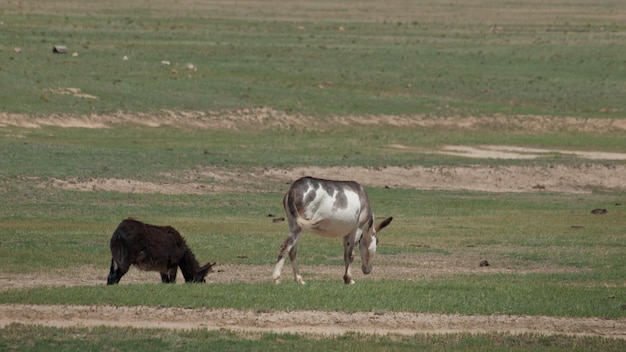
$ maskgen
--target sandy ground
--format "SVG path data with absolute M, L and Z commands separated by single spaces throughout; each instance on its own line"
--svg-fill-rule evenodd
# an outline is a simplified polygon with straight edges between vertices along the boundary
M 321 120 L 315 117 L 289 114 L 265 107 L 250 109 L 248 108 L 224 111 L 172 111 L 166 110 L 147 113 L 132 113 L 118 112 L 105 115 L 77 115 L 67 114 L 40 116 L 29 116 L 0 112 L 0 126 L 14 126 L 30 128 L 39 128 L 47 126 L 90 128 L 107 128 L 123 125 L 134 125 L 152 127 L 168 126 L 178 128 L 203 129 L 228 129 L 232 130 L 249 129 L 278 129 L 311 130 L 321 131 L 331 129 L 336 125 L 352 126 L 361 125 L 391 126 L 412 128 L 429 127 L 475 130 L 489 128 L 512 132 L 521 131 L 528 133 L 579 132 L 614 133 L 626 130 L 626 119 L 602 118 L 592 119 L 582 118 L 527 115 L 513 116 L 496 115 L 492 116 L 466 116 L 434 117 L 422 115 L 390 116 L 386 115 L 364 116 L 337 116 Z M 82 94 L 79 88 L 60 88 L 56 90 L 65 94 Z
M 242 174 L 215 167 L 208 167 L 183 171 L 174 177 L 182 180 L 165 183 L 155 183 L 129 179 L 105 178 L 86 178 L 52 179 L 41 183 L 40 187 L 57 187 L 65 189 L 88 191 L 105 191 L 127 193 L 202 194 L 230 191 L 268 191 L 277 192 L 284 188 L 286 184 L 302 176 L 311 175 L 324 178 L 356 180 L 366 186 L 412 189 L 437 190 L 464 190 L 490 192 L 539 192 L 590 193 L 595 190 L 626 191 L 626 164 L 606 164 L 590 164 L 583 166 L 554 165 L 546 166 L 499 166 L 493 167 L 480 165 L 456 167 L 443 166 L 425 167 L 420 166 L 375 168 L 357 167 L 298 167 L 290 169 L 264 168 Z M 242 179 L 246 179 L 246 185 L 242 186 L 238 181 Z M 205 180 L 200 182 L 186 180 Z
M 280 332 L 335 335 L 353 331 L 370 334 L 399 334 L 468 332 L 473 333 L 494 332 L 581 335 L 601 336 L 626 339 L 626 319 L 575 318 L 497 315 L 481 316 L 444 315 L 401 312 L 366 312 L 352 313 L 313 311 L 265 312 L 224 309 L 197 309 L 141 307 L 14 305 L 0 305 L 0 326 L 16 323 L 58 326 L 125 326 L 182 329 L 198 328 L 261 332 Z M 626 191 L 626 165 L 619 161 L 626 160 L 626 153 L 598 153 L 586 151 L 554 150 L 508 146 L 445 146 L 438 150 L 415 150 L 406 146 L 394 144 L 388 146 L 390 151 L 401 153 L 436 153 L 461 156 L 468 158 L 533 159 L 548 154 L 560 154 L 590 160 L 606 160 L 603 164 L 591 163 L 587 166 L 531 166 L 397 167 L 375 168 L 358 167 L 302 168 L 286 169 L 264 168 L 244 175 L 247 182 L 246 191 L 273 191 L 298 177 L 306 175 L 339 179 L 354 179 L 368 186 L 421 189 L 461 189 L 491 192 L 542 192 L 589 193 L 596 189 Z M 108 128 L 115 125 L 132 124 L 148 126 L 170 126 L 178 128 L 219 128 L 236 129 L 243 125 L 265 128 L 323 129 L 328 123 L 317 125 L 315 120 L 300 116 L 290 116 L 268 109 L 243 109 L 227 113 L 195 112 L 161 112 L 162 116 L 117 114 L 112 115 L 31 117 L 0 113 L 0 126 L 16 126 L 30 128 L 50 126 L 92 128 Z M 421 116 L 382 117 L 342 117 L 333 119 L 336 124 L 381 124 L 412 127 L 440 126 L 470 129 L 498 125 L 513 130 L 538 131 L 607 132 L 626 131 L 626 120 L 556 118 L 536 116 L 432 118 Z M 241 191 L 233 180 L 240 179 L 242 175 L 218 168 L 207 167 L 183 171 L 176 175 L 166 175 L 177 181 L 165 184 L 126 179 L 54 179 L 41 182 L 40 186 L 89 191 L 100 190 L 131 193 L 198 194 L 226 191 Z M 506 272 L 567 272 L 570 268 L 526 267 L 522 269 L 512 263 L 482 269 L 475 263 L 446 261 L 442 258 L 431 258 L 429 262 L 407 263 L 407 258 L 388 257 L 380 262 L 384 270 L 375 270 L 368 279 L 391 278 L 413 280 L 451 273 Z M 40 286 L 103 285 L 107 272 L 93 268 L 78 268 L 70 273 L 47 275 L 45 280 L 35 275 L 12 274 L 0 276 L 0 291 Z M 220 282 L 257 282 L 270 280 L 272 266 L 233 265 L 219 267 L 218 272 L 210 275 L 208 284 Z M 333 266 L 319 266 L 308 272 L 303 267 L 303 274 L 308 278 L 336 278 L 340 285 L 341 268 Z M 158 274 L 131 270 L 121 283 L 159 282 Z M 62 89 L 59 94 L 82 94 L 80 90 Z M 286 282 L 291 269 L 286 265 L 284 274 Z
M 363 312 L 351 313 L 312 311 L 266 312 L 225 309 L 203 309 L 140 307 L 78 306 L 0 305 L 0 324 L 5 325 L 9 322 L 14 322 L 64 327 L 75 326 L 91 327 L 96 326 L 127 326 L 148 328 L 197 329 L 221 330 L 226 329 L 235 331 L 338 335 L 350 332 L 357 332 L 367 334 L 391 334 L 412 335 L 420 333 L 438 334 L 443 333 L 475 333 L 504 332 L 513 334 L 530 333 L 550 335 L 557 334 L 576 336 L 599 336 L 625 339 L 626 335 L 626 319 L 612 320 L 593 318 L 580 318 L 574 319 L 553 317 L 494 315 L 484 316 L 478 315 L 468 316 L 397 312 Z

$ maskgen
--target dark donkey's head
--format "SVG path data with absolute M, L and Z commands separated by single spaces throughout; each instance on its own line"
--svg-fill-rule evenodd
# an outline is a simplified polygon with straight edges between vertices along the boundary
M 142 270 L 160 272 L 163 283 L 175 283 L 177 271 L 180 267 L 186 282 L 205 283 L 205 277 L 211 272 L 215 262 L 200 266 L 193 253 L 186 243 L 183 237 L 173 228 L 169 226 L 155 226 L 132 219 L 126 219 L 121 222 L 115 231 L 110 242 L 112 257 L 110 272 L 108 277 L 107 284 L 117 284 L 132 264 Z
M 185 282 L 202 283 L 206 282 L 205 278 L 209 273 L 214 271 L 212 268 L 217 262 L 209 263 L 201 267 L 191 250 L 187 246 L 187 250 L 185 254 L 181 259 L 179 266 L 185 280 Z

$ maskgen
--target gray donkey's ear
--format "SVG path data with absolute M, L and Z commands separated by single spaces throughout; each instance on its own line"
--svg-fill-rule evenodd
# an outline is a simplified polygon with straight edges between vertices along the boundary
M 376 227 L 376 233 L 377 233 L 389 225 L 393 219 L 393 217 L 388 217 L 379 224 Z

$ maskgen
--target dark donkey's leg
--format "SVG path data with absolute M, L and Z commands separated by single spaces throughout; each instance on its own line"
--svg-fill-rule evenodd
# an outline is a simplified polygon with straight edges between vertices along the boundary
M 172 268 L 171 268 L 165 273 L 160 273 L 162 280 L 163 283 L 174 283 L 176 282 L 176 278 L 178 267 L 176 266 Z

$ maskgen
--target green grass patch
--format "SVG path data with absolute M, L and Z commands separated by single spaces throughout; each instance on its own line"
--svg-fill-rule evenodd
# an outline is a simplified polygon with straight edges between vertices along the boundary
M 514 335 L 497 333 L 483 334 L 459 334 L 396 336 L 367 336 L 356 333 L 350 333 L 339 336 L 320 339 L 313 337 L 288 334 L 275 334 L 271 333 L 259 334 L 236 333 L 225 331 L 145 329 L 103 327 L 91 328 L 57 328 L 12 324 L 0 330 L 0 347 L 6 350 L 53 351 L 117 350 L 149 351 L 154 350 L 217 351 L 287 351 L 291 350 L 306 351 L 332 350 L 353 351 L 461 351 L 478 348 L 482 351 L 577 351 L 601 350 L 606 351 L 622 351 L 626 346 L 624 340 L 596 337 L 544 336 L 529 334 Z
M 93 112 L 169 110 L 216 110 L 266 106 L 282 111 L 316 115 L 375 114 L 531 114 L 596 116 L 600 111 L 623 118 L 624 48 L 621 44 L 624 28 L 618 15 L 625 7 L 610 0 L 595 2 L 591 12 L 585 4 L 549 4 L 548 10 L 535 4 L 496 4 L 482 0 L 446 6 L 435 1 L 415 3 L 402 0 L 363 4 L 349 0 L 321 3 L 301 0 L 287 6 L 282 3 L 248 2 L 245 12 L 235 4 L 199 4 L 187 0 L 175 3 L 159 1 L 147 5 L 115 1 L 102 5 L 94 1 L 80 3 L 60 0 L 25 6 L 13 2 L 2 8 L 6 58 L 0 66 L 0 78 L 12 90 L 0 95 L 0 104 L 5 111 L 37 115 L 46 112 L 87 114 Z M 95 98 L 82 98 L 59 93 L 60 88 L 74 87 Z M 65 55 L 52 55 L 52 45 L 65 44 L 70 52 Z

